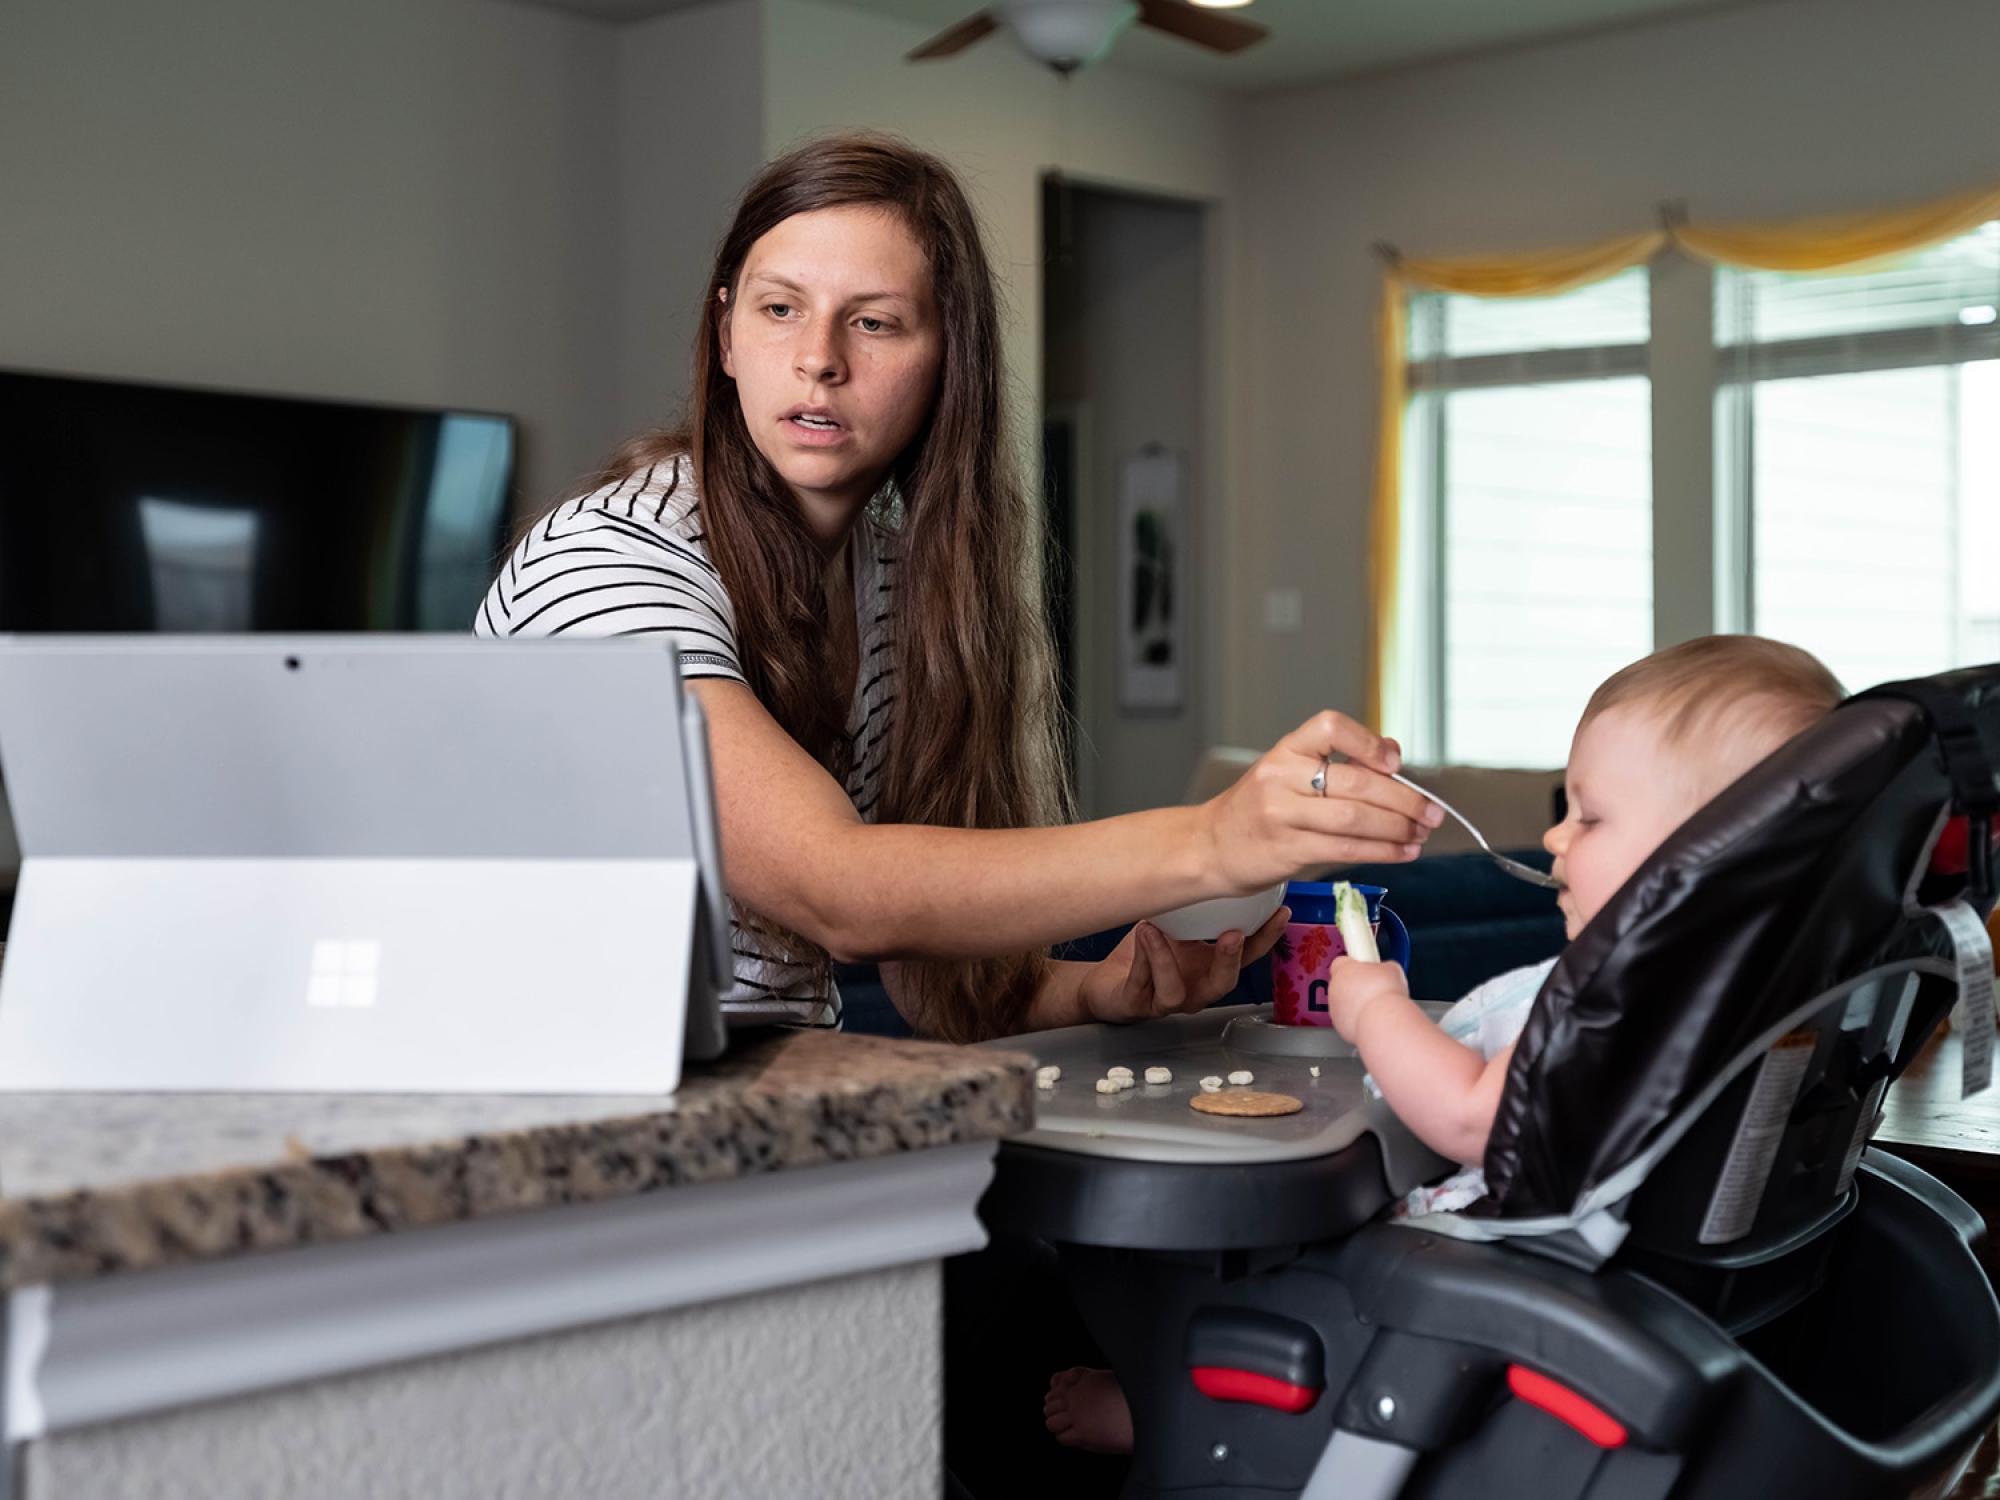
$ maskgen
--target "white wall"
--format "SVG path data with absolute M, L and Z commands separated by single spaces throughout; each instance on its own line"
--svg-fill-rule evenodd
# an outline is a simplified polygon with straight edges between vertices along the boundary
M 1250 634 L 1235 647 L 1222 716 L 1229 738 L 1265 743 L 1322 703 L 1359 710 L 1364 676 L 1366 514 L 1375 447 L 1374 327 L 1380 274 L 1370 244 L 1384 239 L 1415 255 L 1474 253 L 1579 242 L 1649 227 L 1661 199 L 1685 199 L 1696 218 L 1762 218 L 1885 205 L 2000 180 L 2000 131 L 1990 65 L 2000 50 L 2000 9 L 1984 0 L 1819 0 L 1755 6 L 1527 50 L 1245 101 L 1231 139 L 1240 203 L 1232 424 L 1245 504 L 1233 593 L 1252 612 L 1267 585 L 1301 586 L 1308 602 L 1302 634 Z
M 6 0 L 0 25 L 0 364 L 60 371 L 335 397 L 506 410 L 523 420 L 523 492 L 538 497 L 609 439 L 612 241 L 580 230 L 612 208 L 612 28 L 550 11 L 483 0 L 179 0 L 168 6 L 117 0 Z
M 763 9 L 757 0 L 714 0 L 618 29 L 617 157 L 619 174 L 617 430 L 622 436 L 676 417 L 688 391 L 692 350 L 708 266 L 740 191 L 764 159 Z

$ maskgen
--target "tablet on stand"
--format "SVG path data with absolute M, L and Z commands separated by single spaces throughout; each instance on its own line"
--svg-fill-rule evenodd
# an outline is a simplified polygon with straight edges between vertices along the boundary
M 715 1057 L 727 1042 L 716 1000 L 730 981 L 728 921 L 702 714 L 682 688 L 671 644 L 643 639 L 496 641 L 440 636 L 0 637 L 0 753 L 24 854 L 0 988 L 0 1089 L 641 1094 L 672 1092 L 687 1058 Z

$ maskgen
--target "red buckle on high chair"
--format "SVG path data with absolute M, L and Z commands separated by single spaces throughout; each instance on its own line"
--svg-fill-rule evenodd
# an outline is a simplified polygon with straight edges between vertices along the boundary
M 1597 1446 L 1604 1448 L 1621 1447 L 1627 1440 L 1626 1428 L 1602 1409 L 1549 1377 L 1515 1364 L 1508 1365 L 1508 1385 L 1515 1396 L 1561 1420 Z
M 1312 1406 L 1320 1393 L 1318 1388 L 1297 1385 L 1245 1370 L 1216 1366 L 1194 1366 L 1190 1372 L 1196 1387 L 1201 1393 L 1215 1400 L 1258 1404 L 1291 1414 L 1303 1413 Z
M 1965 815 L 1949 818 L 1940 834 L 1932 854 L 1930 865 L 1932 872 L 1945 875 L 1963 875 L 1969 871 L 1969 820 Z

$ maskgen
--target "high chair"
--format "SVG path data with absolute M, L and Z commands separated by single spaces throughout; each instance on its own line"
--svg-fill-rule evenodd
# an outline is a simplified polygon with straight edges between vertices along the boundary
M 1065 1069 L 1030 1135 L 1005 1145 L 982 1211 L 991 1226 L 1056 1244 L 1076 1302 L 1125 1387 L 1137 1434 L 1128 1497 L 1477 1498 L 1942 1496 L 2000 1410 L 2000 1307 L 1975 1255 L 1985 1228 L 1965 1203 L 1923 1172 L 1867 1147 L 1885 1094 L 1991 956 L 1981 925 L 1994 904 L 1993 821 L 2000 808 L 2000 665 L 1888 686 L 1850 700 L 1717 796 L 1671 836 L 1566 949 L 1540 992 L 1515 1054 L 1485 1159 L 1488 1195 L 1462 1212 L 1397 1221 L 1386 1212 L 1412 1187 L 1451 1170 L 1362 1092 L 1360 1064 L 1332 1033 L 1274 1028 L 1245 1006 L 1125 1028 L 1076 1027 L 1003 1042 Z M 1238 1067 L 1307 1103 L 1300 1114 L 1272 1120 L 1213 1120 L 1186 1107 L 1198 1077 Z M 1100 1096 L 1092 1083 L 1111 1064 L 1170 1066 L 1173 1083 Z M 1990 1010 L 1970 1017 L 1967 1050 L 1975 1059 L 1991 1036 Z

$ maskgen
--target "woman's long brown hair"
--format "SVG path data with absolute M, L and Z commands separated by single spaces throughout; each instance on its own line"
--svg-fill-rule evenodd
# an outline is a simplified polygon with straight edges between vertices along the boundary
M 691 453 L 708 548 L 734 606 L 740 659 L 752 690 L 790 735 L 844 785 L 853 754 L 845 729 L 850 704 L 832 668 L 822 554 L 793 495 L 749 437 L 733 382 L 722 369 L 718 331 L 750 251 L 760 237 L 794 214 L 839 206 L 872 205 L 897 214 L 926 256 L 944 333 L 940 380 L 931 417 L 899 459 L 873 511 L 896 532 L 895 715 L 877 814 L 879 821 L 977 828 L 1043 826 L 1069 814 L 1053 661 L 1042 591 L 1042 532 L 1005 441 L 997 296 L 975 218 L 961 186 L 943 162 L 891 137 L 846 134 L 811 142 L 772 162 L 749 184 L 717 252 L 694 350 L 693 384 L 684 421 L 625 443 L 599 476 L 607 483 L 678 453 Z M 902 1002 L 919 1032 L 963 1042 L 1018 1031 L 1049 960 L 1029 954 L 991 959 L 905 963 Z M 788 933 L 786 945 L 824 967 L 826 955 Z

